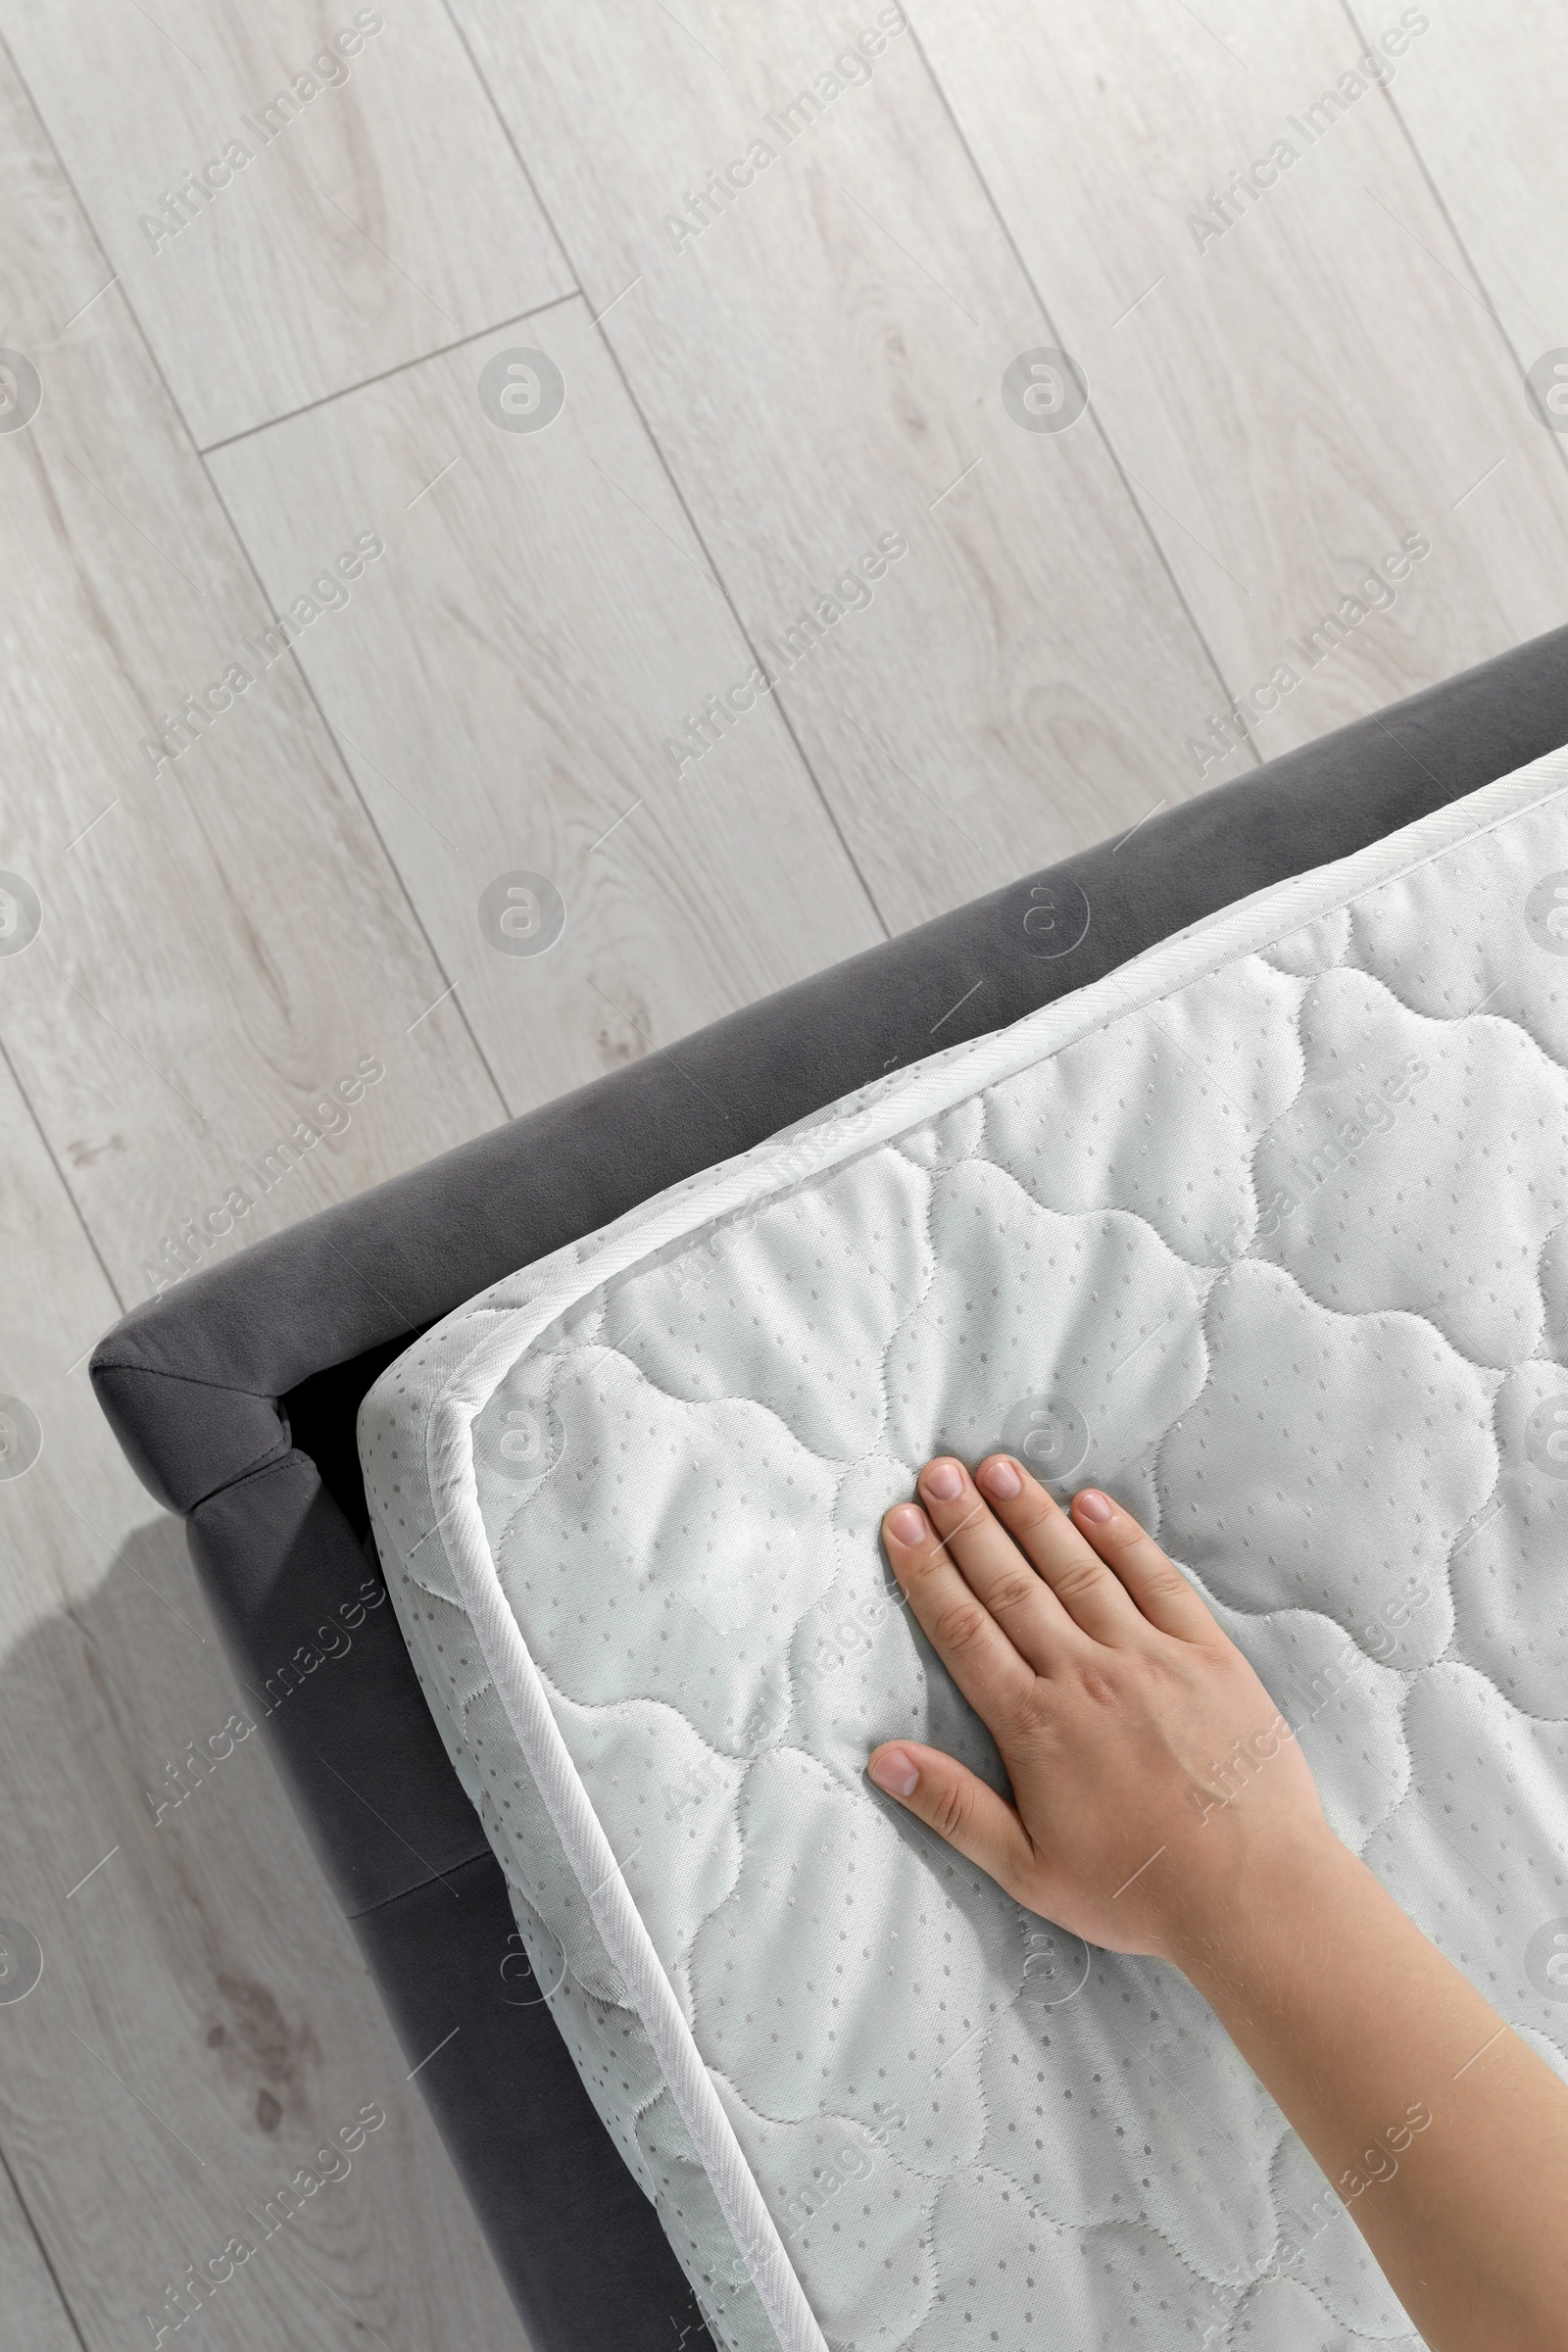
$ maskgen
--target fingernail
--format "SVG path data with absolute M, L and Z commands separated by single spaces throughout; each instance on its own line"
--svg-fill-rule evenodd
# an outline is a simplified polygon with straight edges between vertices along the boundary
M 906 1798 L 911 1794 L 918 1784 L 919 1776 L 918 1769 L 906 1752 L 894 1748 L 873 1757 L 868 1766 L 869 1776 L 877 1786 L 895 1796 Z
M 925 1541 L 930 1532 L 929 1525 L 922 1511 L 914 1505 L 902 1505 L 891 1512 L 886 1523 L 887 1532 L 902 1545 L 911 1547 Z
M 1098 1490 L 1083 1490 L 1075 1498 L 1075 1507 L 1079 1515 L 1094 1523 L 1105 1523 L 1113 1516 L 1114 1506 L 1108 1497 Z
M 988 1464 L 981 1474 L 979 1482 L 986 1492 L 999 1498 L 1011 1498 L 1021 1491 L 1021 1482 L 1018 1474 L 1011 1462 L 1005 1459 L 998 1459 Z
M 942 1460 L 932 1464 L 924 1473 L 920 1482 L 927 1494 L 939 1499 L 949 1500 L 957 1497 L 962 1492 L 962 1477 L 956 1465 L 951 1461 Z

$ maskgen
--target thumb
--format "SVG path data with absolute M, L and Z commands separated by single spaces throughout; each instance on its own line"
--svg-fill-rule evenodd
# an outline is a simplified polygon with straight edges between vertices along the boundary
M 1020 1900 L 1035 1859 L 1032 1843 L 1015 1809 L 967 1767 L 941 1751 L 905 1740 L 878 1746 L 868 1759 L 867 1771 L 872 1782 Z

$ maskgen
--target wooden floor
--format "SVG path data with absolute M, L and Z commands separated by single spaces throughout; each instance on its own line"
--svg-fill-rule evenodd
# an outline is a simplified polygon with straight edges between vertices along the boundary
M 0 1460 L 0 2347 L 153 2345 L 186 2265 L 204 2265 L 338 2123 L 379 2100 L 386 2130 L 192 2322 L 209 2347 L 518 2347 L 523 2340 L 350 1938 L 255 1742 L 157 1828 L 143 1792 L 238 1702 L 182 1549 L 121 1460 L 86 1388 L 90 1344 L 160 1279 L 163 1243 L 364 1054 L 387 1081 L 222 1247 L 306 1215 L 808 972 L 1568 617 L 1568 441 L 1527 390 L 1568 357 L 1568 50 L 1529 0 L 911 0 L 909 21 L 870 0 L 382 0 L 0 1 L 0 1385 L 13 1452 Z M 549 877 L 566 916 L 549 956 L 496 955 L 478 916 L 486 885 L 517 870 Z M 1289 651 L 1386 555 L 1419 540 L 1430 553 L 1314 666 Z M 814 609 L 775 693 L 703 736 L 693 721 Z M 1294 662 L 1299 680 L 1242 733 L 1229 705 Z M 292 610 L 298 639 L 270 661 L 259 634 Z

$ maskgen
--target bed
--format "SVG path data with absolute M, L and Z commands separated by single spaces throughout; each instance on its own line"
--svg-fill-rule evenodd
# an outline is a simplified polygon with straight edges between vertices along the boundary
M 356 1932 L 414 2064 L 444 2042 L 418 2075 L 538 2352 L 702 2342 L 705 2327 L 689 2282 L 572 2067 L 484 1830 L 444 1747 L 384 1589 L 355 1446 L 355 1415 L 371 1385 L 422 1333 L 493 1283 L 575 1244 L 669 1189 L 926 1057 L 1035 1015 L 1225 906 L 1360 850 L 1568 741 L 1568 632 L 1558 632 L 1150 819 L 1139 828 L 872 951 L 204 1272 L 132 1311 L 94 1352 L 93 1384 L 128 1456 L 156 1500 L 185 1516 L 199 1578 L 328 1878 Z

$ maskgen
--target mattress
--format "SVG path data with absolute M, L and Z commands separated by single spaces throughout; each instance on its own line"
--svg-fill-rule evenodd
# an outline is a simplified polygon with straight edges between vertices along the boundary
M 1547 2061 L 1568 2076 L 1568 1909 L 1559 1845 L 1568 1778 L 1560 1685 L 1568 1628 L 1568 754 L 1556 753 L 1339 863 L 1258 893 L 1029 1017 L 883 1079 L 485 1291 L 420 1340 L 369 1392 L 359 1422 L 366 1489 L 387 1583 L 437 1725 L 506 1873 L 522 1940 L 595 2105 L 659 2212 L 718 2341 L 740 2352 L 1270 2342 L 1288 2352 L 1418 2341 L 1320 2173 L 1196 1993 L 1160 1962 L 1101 1952 L 1021 1909 L 869 1787 L 864 1755 L 895 1735 L 947 1746 L 1002 1787 L 997 1753 L 902 1607 L 877 1546 L 880 1515 L 934 1451 L 1017 1450 L 1064 1493 L 1089 1479 L 1118 1492 L 1189 1572 L 1300 1736 L 1334 1826 Z

